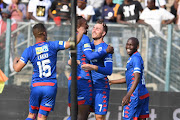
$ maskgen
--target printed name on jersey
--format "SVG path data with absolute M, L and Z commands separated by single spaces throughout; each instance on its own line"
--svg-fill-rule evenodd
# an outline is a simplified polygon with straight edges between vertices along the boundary
M 46 54 L 42 54 L 38 56 L 38 60 L 44 59 L 48 58 L 48 53 L 44 53 Z
M 59 45 L 63 45 L 63 41 L 59 41 Z
M 102 47 L 99 47 L 98 50 L 98 52 L 102 51 Z
M 84 48 L 91 47 L 89 43 L 85 43 L 87 44 L 84 44 Z
M 49 51 L 49 50 L 47 45 L 45 45 L 41 47 L 37 47 L 36 49 L 36 53 L 37 55 L 42 53 L 45 52 Z

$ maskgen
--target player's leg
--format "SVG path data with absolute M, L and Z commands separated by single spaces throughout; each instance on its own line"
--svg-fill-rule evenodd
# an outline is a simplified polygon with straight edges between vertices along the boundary
M 40 91 L 36 88 L 38 87 L 32 87 L 31 85 L 31 89 L 29 101 L 29 113 L 26 119 L 27 120 L 35 120 L 38 112 L 40 103 L 39 102 L 40 96 L 40 92 L 37 91 Z
M 56 96 L 57 90 L 57 84 L 53 85 L 55 86 L 41 86 L 41 89 L 43 93 L 40 106 L 38 114 L 38 120 L 46 120 L 48 116 L 50 111 L 53 111 L 55 103 Z
M 94 93 L 95 97 L 93 101 L 94 103 L 94 107 L 96 120 L 105 120 L 106 114 L 107 114 L 109 99 L 109 94 L 110 90 L 94 90 L 93 95 Z
M 88 118 L 89 113 L 90 105 L 78 105 L 78 120 L 87 120 Z
M 95 114 L 95 116 L 96 120 L 105 120 L 106 115 L 101 115 Z
M 77 84 L 78 86 L 77 92 L 78 100 L 78 120 L 87 120 L 88 118 L 90 107 L 90 106 L 92 103 L 92 95 L 93 97 L 92 90 L 92 81 L 87 79 L 79 79 Z
M 39 113 L 38 112 L 38 116 L 37 120 L 47 120 L 47 116 L 43 115 Z
M 141 106 L 140 107 L 142 108 L 138 118 L 138 120 L 146 120 L 146 118 L 149 118 L 149 97 L 146 98 L 141 100 L 140 99 Z

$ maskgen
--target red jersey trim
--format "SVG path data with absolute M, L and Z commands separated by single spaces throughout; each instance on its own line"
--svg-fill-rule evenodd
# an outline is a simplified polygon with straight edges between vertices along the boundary
M 46 111 L 51 111 L 52 108 L 48 107 L 40 106 L 40 109 Z
M 144 95 L 139 97 L 140 99 L 144 99 L 150 96 L 148 92 L 147 94 Z
M 140 115 L 139 117 L 140 119 L 149 118 L 149 114 L 145 115 Z
M 55 84 L 56 83 L 48 82 L 39 82 L 31 84 L 34 86 L 32 87 L 41 86 L 54 86 Z

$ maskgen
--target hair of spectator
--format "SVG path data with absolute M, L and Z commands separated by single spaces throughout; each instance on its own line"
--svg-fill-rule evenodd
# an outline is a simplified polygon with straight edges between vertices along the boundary
M 99 21 L 98 19 L 96 23 L 98 24 L 102 24 L 103 25 L 103 29 L 106 33 L 105 36 L 107 34 L 108 30 L 108 27 L 107 26 L 102 19 L 99 19 Z
M 35 37 L 40 37 L 44 36 L 44 32 L 46 32 L 46 29 L 44 25 L 45 24 L 39 23 L 33 26 L 33 33 Z
M 148 1 L 152 2 L 151 1 L 155 3 L 155 0 L 148 0 Z
M 134 37 L 131 37 L 127 40 L 133 40 L 138 47 L 139 45 L 139 40 L 138 39 Z

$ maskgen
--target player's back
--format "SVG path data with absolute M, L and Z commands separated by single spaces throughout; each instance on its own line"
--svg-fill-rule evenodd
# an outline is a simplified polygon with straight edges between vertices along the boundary
M 84 53 L 85 50 L 90 49 L 91 49 L 90 42 L 90 40 L 88 36 L 84 35 L 83 36 L 80 42 L 78 43 L 77 48 L 77 60 L 81 61 L 80 62 L 80 63 L 77 68 L 77 76 L 79 76 L 84 79 L 91 79 L 90 72 L 91 71 L 85 71 L 81 69 L 81 66 L 84 64 L 89 64 L 90 62 L 86 57 Z
M 33 71 L 32 80 L 35 81 L 55 80 L 56 80 L 56 69 L 57 53 L 60 49 L 64 49 L 64 42 L 60 41 L 56 41 L 52 42 L 41 42 L 27 48 L 22 55 L 21 60 L 26 64 L 29 59 L 33 65 Z

